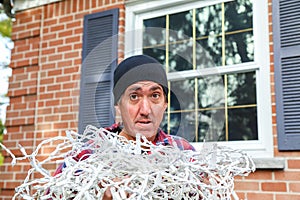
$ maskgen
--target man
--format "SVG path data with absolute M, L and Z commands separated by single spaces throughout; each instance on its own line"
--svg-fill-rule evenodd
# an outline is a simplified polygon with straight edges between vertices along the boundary
M 167 106 L 168 83 L 165 71 L 160 63 L 153 58 L 145 55 L 135 55 L 124 60 L 119 64 L 114 73 L 114 87 L 113 91 L 116 113 L 122 118 L 122 125 L 118 124 L 114 124 L 106 129 L 112 132 L 118 133 L 119 135 L 123 136 L 129 140 L 136 140 L 136 134 L 140 134 L 144 136 L 155 145 L 170 145 L 175 146 L 183 150 L 195 150 L 193 146 L 186 140 L 180 137 L 166 134 L 159 127 Z M 107 189 L 102 200 L 112 199 L 111 191 Z M 85 150 L 87 152 L 81 152 L 75 159 L 80 159 L 91 151 Z M 61 173 L 66 164 L 62 164 L 56 171 L 54 175 Z
M 186 140 L 180 137 L 168 135 L 162 131 L 159 127 L 163 118 L 164 113 L 167 107 L 168 82 L 165 71 L 160 63 L 153 58 L 145 55 L 135 55 L 124 60 L 119 64 L 114 73 L 114 86 L 113 93 L 114 93 L 116 113 L 122 117 L 123 127 L 121 130 L 116 124 L 108 130 L 115 132 L 118 128 L 119 132 L 119 135 L 123 136 L 130 140 L 135 140 L 135 135 L 138 133 L 147 137 L 147 139 L 155 144 L 159 144 L 176 146 L 183 150 L 194 150 L 193 146 L 189 144 Z
M 113 89 L 116 113 L 121 116 L 123 124 L 123 128 L 115 124 L 115 125 L 107 129 L 113 132 L 119 132 L 119 135 L 126 137 L 129 140 L 135 140 L 136 134 L 138 133 L 146 137 L 148 140 L 157 145 L 169 145 L 176 146 L 183 150 L 194 150 L 194 147 L 188 143 L 185 139 L 177 136 L 168 135 L 159 128 L 161 122 L 165 111 L 167 107 L 168 82 L 165 71 L 160 63 L 153 58 L 145 55 L 135 55 L 124 60 L 119 64 L 114 73 L 114 89 Z M 102 200 L 107 200 L 112 199 L 111 191 L 107 189 Z

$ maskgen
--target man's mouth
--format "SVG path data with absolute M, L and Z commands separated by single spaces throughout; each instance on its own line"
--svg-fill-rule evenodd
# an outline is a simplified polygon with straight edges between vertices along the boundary
M 151 122 L 152 121 L 144 120 L 139 120 L 141 121 L 137 121 L 137 123 L 144 124 L 150 124 Z

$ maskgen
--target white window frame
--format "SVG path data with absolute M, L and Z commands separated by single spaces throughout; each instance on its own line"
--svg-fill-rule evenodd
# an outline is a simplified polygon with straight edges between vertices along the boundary
M 223 67 L 219 67 L 218 71 L 222 73 L 233 72 L 240 72 L 252 70 L 256 70 L 257 100 L 258 132 L 258 140 L 254 141 L 240 141 L 218 142 L 218 144 L 228 146 L 236 149 L 240 149 L 246 151 L 251 156 L 255 158 L 271 158 L 274 156 L 272 128 L 271 90 L 270 73 L 269 47 L 268 14 L 268 0 L 252 0 L 253 4 L 253 19 L 254 51 L 254 62 Z M 126 3 L 125 36 L 125 57 L 141 53 L 142 51 L 142 32 L 143 20 L 168 14 L 176 13 L 199 7 L 206 6 L 228 1 L 229 0 L 204 0 L 200 1 L 190 0 L 167 0 L 149 1 L 138 0 L 134 1 L 130 1 Z M 175 80 L 177 72 L 167 74 L 169 80 Z M 198 142 L 196 143 L 192 143 L 197 150 L 201 150 L 202 143 Z M 201 72 L 209 74 L 211 69 L 208 69 Z M 186 77 L 190 76 L 187 72 Z

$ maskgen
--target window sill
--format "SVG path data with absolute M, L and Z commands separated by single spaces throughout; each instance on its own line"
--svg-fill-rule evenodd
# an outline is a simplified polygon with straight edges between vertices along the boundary
M 285 166 L 285 161 L 287 161 L 283 158 L 253 158 L 254 163 L 257 170 L 284 170 Z

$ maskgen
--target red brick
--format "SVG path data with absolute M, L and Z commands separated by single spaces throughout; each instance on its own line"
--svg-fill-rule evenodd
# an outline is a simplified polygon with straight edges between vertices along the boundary
M 67 16 L 64 16 L 59 19 L 59 23 L 68 22 L 69 21 L 73 21 L 73 16 L 71 15 Z
M 67 25 L 67 29 L 78 28 L 76 27 L 81 27 L 82 25 L 81 21 L 77 20 L 78 21 L 73 21 L 69 23 L 67 23 L 66 27 Z
M 299 169 L 300 167 L 300 159 L 295 160 L 297 159 L 295 159 L 291 159 L 293 160 L 288 160 L 288 168 L 293 169 Z
M 41 94 L 40 97 L 41 100 L 47 99 L 51 99 L 55 96 L 54 95 L 53 93 L 44 93 L 46 94 Z
M 43 136 L 46 138 L 50 138 L 58 136 L 58 132 L 56 131 L 48 131 L 44 132 Z
M 54 82 L 54 78 L 52 77 L 50 78 L 44 78 L 40 80 L 40 84 L 44 85 L 53 84 Z
M 50 31 L 53 32 L 55 32 L 60 31 L 65 29 L 65 25 L 63 24 L 60 24 L 50 27 Z
M 48 116 L 45 116 L 45 120 L 43 121 L 48 122 L 58 121 L 59 120 L 59 116 L 57 115 L 52 115 Z
M 71 89 L 76 88 L 77 83 L 67 83 L 63 84 L 63 89 Z
M 52 39 L 56 39 L 56 32 L 50 32 L 50 34 L 45 34 L 43 37 L 44 41 L 51 40 Z
M 271 191 L 275 192 L 273 191 L 280 192 L 285 192 L 287 191 L 287 187 L 286 183 L 282 182 L 263 182 L 262 185 L 262 190 L 265 191 Z
M 17 117 L 19 116 L 19 111 L 16 111 L 12 112 L 14 111 L 10 111 L 6 113 L 6 118 L 9 118 L 7 119 Z
M 18 74 L 14 76 L 14 80 L 16 81 L 27 80 L 28 78 L 28 74 Z
M 60 101 L 58 100 L 49 100 L 47 102 L 46 100 L 46 105 L 47 107 L 50 106 L 48 107 L 55 106 L 59 106 L 60 105 Z
M 67 82 L 71 80 L 71 78 L 68 74 L 67 76 L 56 77 L 56 82 L 59 83 L 63 82 Z M 66 73 L 65 71 L 64 73 Z
M 272 171 L 264 171 L 258 170 L 253 173 L 251 173 L 246 177 L 244 177 L 248 180 L 254 179 L 255 180 L 272 180 Z
M 74 103 L 74 98 L 69 98 L 65 99 L 62 99 L 62 100 L 61 104 L 64 105 L 73 105 Z
M 65 40 L 66 44 L 70 44 L 71 42 L 71 44 L 81 41 L 81 37 L 79 36 L 72 36 L 74 37 L 70 37 L 66 39 Z
M 58 47 L 58 51 L 59 53 L 62 52 L 71 51 L 72 49 L 72 45 L 63 45 L 65 46 Z
M 281 180 L 285 181 L 294 180 L 299 181 L 300 173 L 300 171 L 281 171 L 279 172 L 275 172 L 275 180 Z
M 37 72 L 39 70 L 39 66 L 29 66 L 31 67 L 27 67 L 26 70 L 27 74 L 29 72 Z
M 289 183 L 289 192 L 295 193 L 296 192 L 300 193 L 300 182 L 291 182 L 293 183 Z
M 64 129 L 68 128 L 68 123 L 66 122 L 58 122 L 60 123 L 55 123 L 54 125 L 54 129 Z
M 40 26 L 40 22 L 38 21 L 34 21 L 34 22 L 26 24 L 26 30 L 31 29 L 38 28 L 39 30 Z
M 26 132 L 25 134 L 24 132 L 24 137 L 27 139 L 35 139 L 34 134 L 33 132 Z
M 241 200 L 245 199 L 246 200 L 246 199 L 253 200 L 274 200 L 273 198 L 273 194 L 267 193 L 269 194 L 263 193 L 259 193 L 260 192 L 256 193 L 247 193 L 247 197 L 246 195 L 247 198 L 241 196 Z
M 45 27 L 50 27 L 48 26 L 56 25 L 58 23 L 58 19 L 56 18 L 52 18 L 48 19 L 45 19 L 44 24 Z
M 62 74 L 62 70 L 60 69 L 56 69 L 58 70 L 52 70 L 48 72 L 48 76 L 54 76 L 61 75 Z
M 61 90 L 61 85 L 57 84 L 55 85 L 53 85 L 47 86 L 47 91 L 54 91 Z
M 54 61 L 61 60 L 62 59 L 62 55 L 58 54 L 54 55 L 49 55 L 48 60 L 50 61 Z
M 16 179 L 19 180 L 23 180 L 27 177 L 28 173 L 17 173 L 16 175 Z
M 259 182 L 242 181 L 235 181 L 235 190 L 253 190 L 251 191 L 255 190 L 259 190 Z
M 300 195 L 298 194 L 276 194 L 275 196 L 276 200 L 300 200 Z
M 35 80 L 31 80 L 23 82 L 22 86 L 25 87 L 32 86 L 36 86 L 36 82 L 38 81 Z
M 24 103 L 20 103 L 16 104 L 13 104 L 13 109 L 17 110 L 22 109 L 26 109 L 26 104 Z
M 34 116 L 35 112 L 35 110 L 25 110 L 20 112 L 20 116 Z
M 50 41 L 49 44 L 51 46 L 56 46 L 63 45 L 64 42 L 63 39 L 55 39 L 57 40 Z
M 54 108 L 54 113 L 65 113 L 69 111 L 69 107 L 67 106 L 62 106 Z
M 60 92 L 56 92 L 55 94 L 55 98 L 61 98 L 65 97 L 70 96 L 70 92 L 68 91 L 62 91 Z
M 74 33 L 73 32 L 72 30 L 66 30 L 64 31 L 63 31 L 59 33 L 58 32 L 58 37 L 61 38 L 68 36 L 70 36 Z
M 62 115 L 61 118 L 62 121 L 65 121 L 72 120 L 76 118 L 75 114 L 65 114 L 67 115 Z
M 48 48 L 46 49 L 42 49 L 42 54 L 45 55 L 50 54 L 54 54 L 55 52 L 55 48 Z M 43 64 L 46 65 L 48 64 Z
M 0 192 L 0 196 L 2 200 L 11 200 L 14 195 L 15 191 L 15 189 L 3 188 Z

